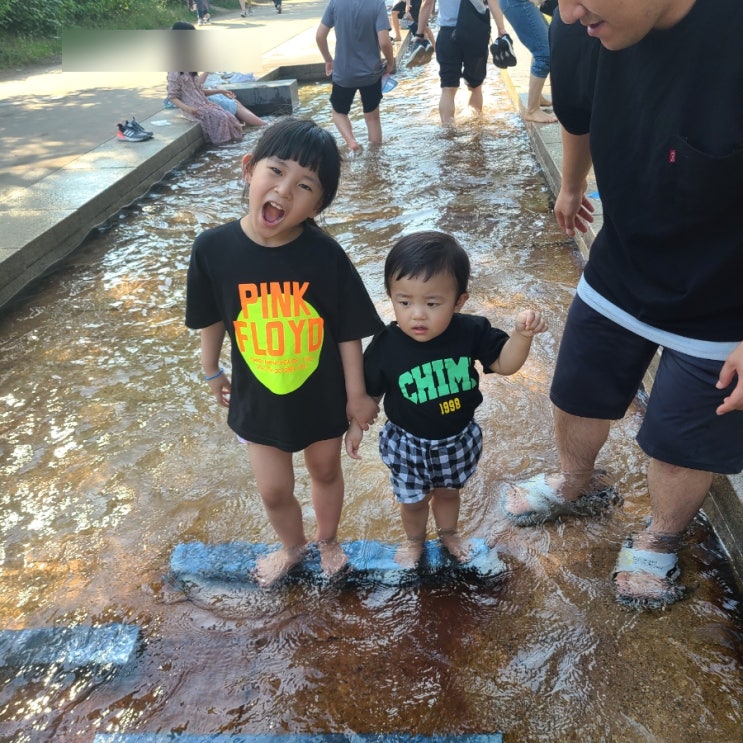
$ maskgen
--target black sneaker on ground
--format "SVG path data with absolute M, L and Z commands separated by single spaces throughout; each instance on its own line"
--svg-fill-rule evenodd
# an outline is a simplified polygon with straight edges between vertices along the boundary
M 133 115 L 130 121 L 125 121 L 124 124 L 125 127 L 128 126 L 145 134 L 149 137 L 153 136 L 153 131 L 148 131 L 143 128 L 139 122 L 138 123 Z
M 495 66 L 501 69 L 509 67 L 516 66 L 517 62 L 514 52 L 512 39 L 507 33 L 497 37 L 495 42 L 490 46 L 490 51 L 492 55 Z
M 128 121 L 124 124 L 120 123 L 117 126 L 117 137 L 120 141 L 135 142 L 139 142 L 149 140 L 153 136 L 142 131 L 132 128 Z

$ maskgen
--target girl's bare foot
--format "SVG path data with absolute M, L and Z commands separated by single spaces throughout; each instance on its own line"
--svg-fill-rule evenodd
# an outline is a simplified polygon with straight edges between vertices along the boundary
M 318 540 L 317 544 L 320 557 L 321 568 L 326 577 L 330 578 L 337 575 L 348 564 L 348 557 L 340 546 L 336 540 Z
M 456 529 L 449 529 L 445 530 L 439 529 L 437 533 L 442 544 L 454 559 L 461 563 L 467 562 L 472 557 L 472 549 L 468 540 L 463 540 Z
M 410 569 L 415 568 L 422 556 L 425 536 L 418 538 L 409 538 L 404 542 L 400 546 L 397 550 L 394 559 L 403 569 Z
M 286 575 L 290 569 L 302 561 L 306 551 L 306 546 L 302 545 L 294 548 L 287 548 L 283 547 L 257 560 L 255 572 L 255 578 L 260 586 L 266 588 L 272 586 L 280 579 Z

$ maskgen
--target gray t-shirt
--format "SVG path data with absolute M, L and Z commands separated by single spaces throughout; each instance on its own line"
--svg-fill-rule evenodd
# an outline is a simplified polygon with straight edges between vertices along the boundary
M 332 81 L 340 86 L 358 88 L 373 84 L 380 78 L 383 73 L 379 44 L 377 35 L 379 31 L 390 30 L 389 19 L 384 0 L 330 0 L 320 22 L 329 28 L 334 28 L 336 40 Z

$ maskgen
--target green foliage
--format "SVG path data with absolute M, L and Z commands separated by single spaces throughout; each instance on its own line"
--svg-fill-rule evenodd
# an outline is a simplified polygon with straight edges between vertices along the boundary
M 168 28 L 174 21 L 188 18 L 186 0 L 0 0 L 0 68 L 43 62 L 59 55 L 61 48 L 59 38 L 63 31 L 70 28 L 126 30 L 130 29 L 143 30 Z
M 185 0 L 0 0 L 0 30 L 13 35 L 42 37 L 52 35 L 56 36 L 64 29 L 72 26 L 88 28 L 104 27 L 109 28 L 132 28 L 131 20 L 134 16 L 143 22 L 135 28 L 152 28 L 153 19 L 173 17 L 180 14 L 185 6 Z

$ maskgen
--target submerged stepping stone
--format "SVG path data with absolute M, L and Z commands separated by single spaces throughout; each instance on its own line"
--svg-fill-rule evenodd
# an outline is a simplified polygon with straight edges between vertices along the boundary
M 501 733 L 487 734 L 438 735 L 428 736 L 402 733 L 374 734 L 295 734 L 277 735 L 267 734 L 249 735 L 205 734 L 201 735 L 189 734 L 96 734 L 93 743 L 164 743 L 169 740 L 175 743 L 503 743 L 503 737 Z
M 398 546 L 372 541 L 357 541 L 342 543 L 341 547 L 348 557 L 348 569 L 343 575 L 345 582 L 373 582 L 392 586 L 420 582 L 439 582 L 467 576 L 482 579 L 498 577 L 507 569 L 494 550 L 481 539 L 471 539 L 472 558 L 462 565 L 454 561 L 438 541 L 425 541 L 423 558 L 416 569 L 404 569 L 394 559 Z M 211 544 L 192 542 L 177 544 L 171 555 L 170 564 L 171 575 L 178 580 L 207 580 L 257 585 L 252 576 L 258 558 L 278 548 L 278 545 L 242 542 Z M 313 545 L 303 561 L 289 572 L 287 581 L 324 582 L 317 550 Z
M 80 626 L 65 628 L 44 628 L 0 631 L 0 667 L 15 667 L 58 664 L 68 668 L 111 665 L 119 666 L 127 664 L 136 649 L 140 638 L 140 631 L 138 626 L 114 623 L 100 626 Z

